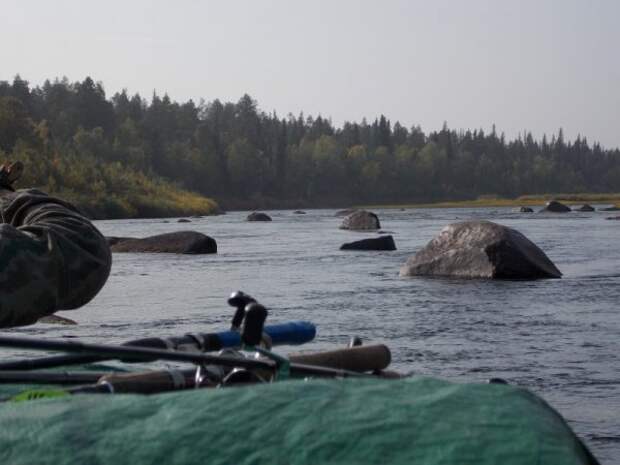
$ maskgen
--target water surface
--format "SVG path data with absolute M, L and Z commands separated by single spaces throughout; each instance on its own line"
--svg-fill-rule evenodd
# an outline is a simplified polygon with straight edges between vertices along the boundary
M 224 302 L 230 292 L 241 288 L 269 307 L 271 322 L 305 319 L 318 324 L 315 349 L 343 346 L 353 334 L 369 342 L 384 342 L 392 349 L 394 367 L 403 371 L 446 378 L 458 382 L 479 382 L 497 376 L 537 392 L 560 411 L 603 463 L 616 463 L 620 454 L 620 319 L 618 307 L 620 300 L 620 222 L 605 220 L 606 213 L 520 214 L 501 207 L 474 209 L 377 209 L 384 230 L 393 234 L 398 250 L 393 252 L 339 251 L 340 244 L 372 235 L 337 229 L 342 219 L 334 217 L 334 210 L 308 210 L 306 215 L 296 215 L 289 211 L 271 211 L 272 223 L 244 222 L 247 211 L 197 219 L 186 225 L 160 219 L 97 222 L 104 235 L 139 237 L 184 229 L 201 231 L 218 240 L 218 255 L 191 256 L 160 254 L 115 254 L 112 273 L 106 287 L 90 304 L 76 311 L 61 314 L 80 322 L 75 328 L 39 324 L 16 332 L 49 337 L 78 336 L 93 342 L 113 343 L 153 335 L 178 335 L 188 332 L 226 329 L 233 312 Z M 498 281 L 402 278 L 397 275 L 401 264 L 449 223 L 469 219 L 487 219 L 515 228 L 539 245 L 565 274 L 562 280 Z

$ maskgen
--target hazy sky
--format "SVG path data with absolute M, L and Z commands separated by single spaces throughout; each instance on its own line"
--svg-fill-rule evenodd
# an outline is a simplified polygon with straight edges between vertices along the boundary
M 281 117 L 290 112 L 330 116 L 338 126 L 345 120 L 373 119 L 382 114 L 407 126 L 420 124 L 424 130 L 439 129 L 445 119 L 451 128 L 489 128 L 494 123 L 510 137 L 527 128 L 538 137 L 562 127 L 570 139 L 580 133 L 609 147 L 620 146 L 620 0 L 551 0 L 355 1 L 341 0 L 229 1 L 63 0 L 0 0 L 3 19 L 0 29 L 0 80 L 12 80 L 16 73 L 37 86 L 47 78 L 67 76 L 72 82 L 88 76 L 103 83 L 109 97 L 123 88 L 150 99 L 153 89 L 178 101 L 193 99 L 237 101 L 243 93 L 249 93 L 265 111 L 276 110 Z

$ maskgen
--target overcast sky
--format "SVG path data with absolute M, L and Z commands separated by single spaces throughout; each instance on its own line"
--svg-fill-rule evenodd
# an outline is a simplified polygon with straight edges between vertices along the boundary
M 538 137 L 562 127 L 570 139 L 580 133 L 609 147 L 620 147 L 620 0 L 456 0 L 450 1 L 384 0 L 238 1 L 72 0 L 0 0 L 3 20 L 0 29 L 0 80 L 12 80 L 16 74 L 38 86 L 48 78 L 67 76 L 72 82 L 88 76 L 103 83 L 109 97 L 124 88 L 150 99 L 153 89 L 178 101 L 193 99 L 235 101 L 248 92 L 264 111 L 276 110 L 281 117 L 290 112 L 328 116 L 338 125 L 347 120 L 373 119 L 382 114 L 407 126 L 420 124 L 425 131 L 439 129 L 445 120 L 451 128 L 490 128 L 493 123 L 510 137 L 527 128 Z

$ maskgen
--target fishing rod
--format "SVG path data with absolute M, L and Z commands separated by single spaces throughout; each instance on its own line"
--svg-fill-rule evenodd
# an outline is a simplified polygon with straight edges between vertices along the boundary
M 156 349 L 106 346 L 99 344 L 87 344 L 71 341 L 44 341 L 32 339 L 8 337 L 0 337 L 0 346 L 27 348 L 39 350 L 63 350 L 73 352 L 105 352 L 106 356 L 122 358 L 131 357 L 152 359 L 156 356 L 173 361 L 190 361 L 198 365 L 196 370 L 170 370 L 135 374 L 131 373 L 106 375 L 98 379 L 96 383 L 66 390 L 54 389 L 36 389 L 26 391 L 4 400 L 21 401 L 86 393 L 105 393 L 112 394 L 116 392 L 151 394 L 165 391 L 191 388 L 223 386 L 288 378 L 291 373 L 298 376 L 326 376 L 330 377 L 361 376 L 369 376 L 358 372 L 296 363 L 258 347 L 263 335 L 262 328 L 268 312 L 261 304 L 252 303 L 245 308 L 245 318 L 241 335 L 244 349 L 257 351 L 271 360 L 261 360 L 221 355 L 214 356 L 210 355 L 163 351 Z M 347 348 L 347 350 L 359 350 L 363 347 Z M 33 376 L 40 373 L 21 373 Z M 333 363 L 333 353 L 328 358 Z M 221 368 L 232 368 L 229 372 Z
M 35 372 L 13 371 L 4 371 L 0 373 L 0 384 L 42 384 L 65 385 L 77 385 L 97 383 L 102 377 L 109 373 L 104 372 L 86 371 L 70 372 L 66 371 L 62 372 Z
M 160 391 L 172 389 L 181 385 L 191 384 L 186 381 L 194 377 L 195 369 L 177 369 L 169 368 L 165 369 L 142 372 L 77 371 L 33 371 L 10 370 L 0 371 L 0 384 L 42 384 L 71 385 L 92 384 L 104 379 L 111 382 L 120 383 L 130 380 L 153 385 L 156 380 L 160 386 Z M 383 344 L 351 347 L 328 351 L 297 354 L 292 354 L 288 358 L 291 362 L 337 369 L 355 371 L 361 373 L 369 372 L 374 373 L 381 372 L 389 366 L 391 356 L 388 348 Z M 119 386 L 115 391 L 126 392 L 135 392 Z M 223 371 L 219 370 L 213 376 L 222 375 Z
M 14 348 L 51 351 L 59 351 L 77 354 L 95 355 L 111 359 L 117 359 L 125 361 L 146 362 L 161 360 L 194 364 L 199 366 L 214 365 L 232 368 L 261 369 L 270 372 L 278 371 L 279 361 L 235 357 L 227 355 L 213 355 L 202 353 L 171 351 L 144 347 L 118 346 L 84 343 L 77 341 L 52 341 L 20 337 L 0 336 L 0 346 Z M 267 310 L 259 304 L 253 303 L 248 305 L 243 329 L 241 337 L 246 347 L 257 347 L 262 339 L 262 321 L 254 316 Z M 366 376 L 357 372 L 296 363 L 290 363 L 290 373 L 296 376 L 355 377 Z
M 381 375 L 381 371 L 389 365 L 391 357 L 388 347 L 382 345 L 349 347 L 345 349 L 320 353 L 292 355 L 290 359 L 278 355 L 258 346 L 263 338 L 263 328 L 268 312 L 262 305 L 252 302 L 244 310 L 244 319 L 241 337 L 243 344 L 242 350 L 257 352 L 270 360 L 248 359 L 244 357 L 208 356 L 201 354 L 191 354 L 164 352 L 162 359 L 179 359 L 178 355 L 189 355 L 195 364 L 196 358 L 192 355 L 202 355 L 196 369 L 185 370 L 171 369 L 137 373 L 91 373 L 85 375 L 78 373 L 60 373 L 4 372 L 5 378 L 12 382 L 44 382 L 60 384 L 69 384 L 89 381 L 91 383 L 68 389 L 31 389 L 5 400 L 19 401 L 86 393 L 129 393 L 150 394 L 183 389 L 224 386 L 287 379 L 291 373 L 297 376 L 327 376 L 331 377 L 366 376 L 363 371 L 371 371 L 376 375 Z M 108 352 L 127 348 L 134 357 L 150 357 L 157 349 L 121 347 L 113 347 L 62 341 L 53 342 L 0 337 L 0 345 L 41 349 L 80 351 L 104 350 Z M 232 357 L 235 367 L 231 369 L 228 361 Z M 120 350 L 122 358 L 128 355 L 127 350 Z M 218 364 L 208 365 L 216 357 Z
M 154 337 L 134 340 L 123 343 L 122 346 L 145 347 L 166 350 L 172 350 L 188 352 L 213 352 L 228 348 L 240 348 L 242 344 L 241 335 L 239 330 L 245 316 L 245 307 L 250 303 L 257 302 L 254 298 L 240 291 L 232 292 L 227 302 L 236 309 L 229 331 L 225 331 L 213 333 L 192 333 L 177 337 L 162 338 Z M 70 354 L 4 362 L 0 362 L 0 370 L 31 370 L 94 363 L 110 359 L 101 355 L 85 354 Z M 303 320 L 285 323 L 265 326 L 263 338 L 268 340 L 270 345 L 299 345 L 313 340 L 316 334 L 316 326 Z
M 194 333 L 179 337 L 161 338 L 146 338 L 125 342 L 121 346 L 153 348 L 164 350 L 188 352 L 214 352 L 229 348 L 240 348 L 242 344 L 240 332 L 235 331 L 224 331 L 213 333 Z M 0 372 L 6 370 L 32 370 L 101 362 L 110 359 L 101 355 L 71 354 L 19 360 L 4 362 L 0 362 Z M 273 345 L 297 345 L 312 341 L 316 332 L 316 327 L 311 323 L 303 320 L 265 326 L 264 331 L 271 339 Z

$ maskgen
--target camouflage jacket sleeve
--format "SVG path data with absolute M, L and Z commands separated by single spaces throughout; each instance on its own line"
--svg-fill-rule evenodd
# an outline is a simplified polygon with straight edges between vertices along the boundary
M 106 240 L 87 218 L 83 216 L 70 204 L 36 190 L 25 190 L 13 192 L 1 190 L 0 209 L 2 216 L 0 227 L 0 327 L 20 326 L 35 323 L 39 318 L 61 310 L 75 309 L 85 304 L 93 298 L 104 284 L 110 272 L 111 256 Z

